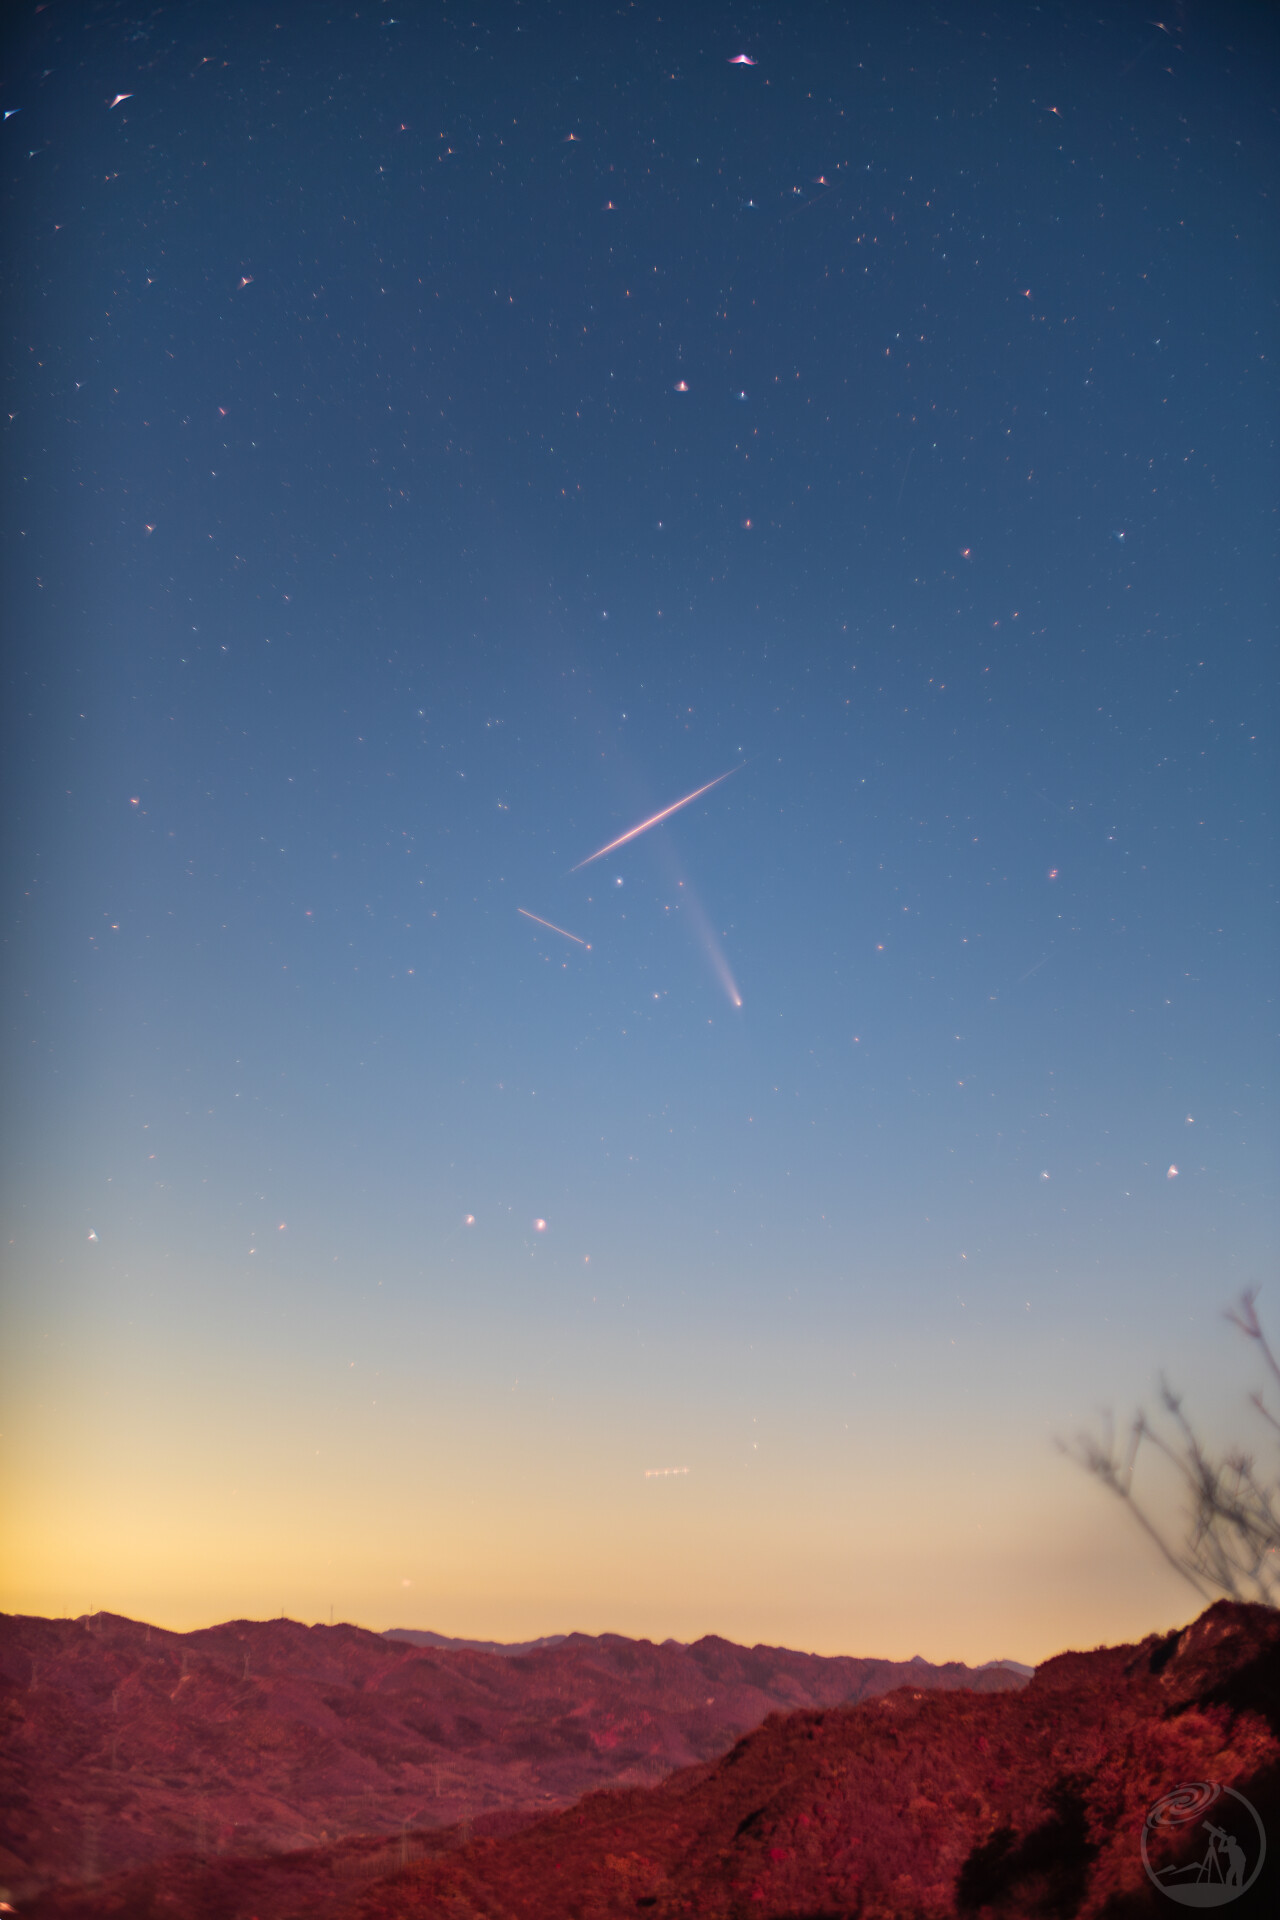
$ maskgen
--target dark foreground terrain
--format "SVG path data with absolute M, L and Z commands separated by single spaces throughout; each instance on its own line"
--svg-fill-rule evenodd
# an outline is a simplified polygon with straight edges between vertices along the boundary
M 327 1886 L 337 1896 L 431 1847 L 502 1831 L 599 1787 L 653 1783 L 678 1768 L 721 1754 L 774 1709 L 854 1703 L 897 1687 L 1018 1689 L 1023 1678 L 1002 1670 L 808 1655 L 708 1638 L 686 1647 L 576 1634 L 520 1655 L 427 1646 L 354 1628 L 242 1621 L 182 1636 L 106 1614 L 79 1621 L 0 1617 L 0 1880 L 23 1907 L 54 1884 L 103 1886 L 122 1873 L 154 1869 L 170 1892 L 191 1872 L 205 1901 L 231 1855 L 236 1896 L 209 1913 L 293 1913 L 304 1880 L 310 1888 L 303 1910 L 316 1915 Z M 133 1888 L 124 1907 L 101 1909 L 143 1913 L 151 1896 Z M 184 1895 L 168 1912 L 204 1913 Z M 263 1887 L 246 1905 L 239 1893 Z
M 603 1791 L 501 1837 L 436 1835 L 432 1853 L 398 1870 L 392 1842 L 262 1863 L 190 1859 L 30 1904 L 31 1920 L 161 1920 L 288 1920 L 339 1915 L 355 1920 L 750 1920 L 1024 1920 L 1095 1916 L 1100 1920 L 1138 1920 L 1178 1910 L 1145 1876 L 1139 1845 L 1148 1811 L 1180 1786 L 1195 1793 L 1193 1817 L 1150 1834 L 1151 1863 L 1182 1890 L 1219 1893 L 1187 1904 L 1224 1904 L 1219 1870 L 1204 1871 L 1215 1829 L 1241 1841 L 1243 1879 L 1255 1882 L 1230 1908 L 1238 1920 L 1280 1912 L 1280 1615 L 1220 1602 L 1182 1633 L 1131 1646 L 1064 1655 L 1042 1666 L 1026 1689 L 993 1694 L 904 1688 L 856 1706 L 775 1714 L 718 1760 L 685 1769 L 653 1788 Z M 1258 1875 L 1258 1831 L 1232 1787 L 1255 1806 L 1274 1849 Z

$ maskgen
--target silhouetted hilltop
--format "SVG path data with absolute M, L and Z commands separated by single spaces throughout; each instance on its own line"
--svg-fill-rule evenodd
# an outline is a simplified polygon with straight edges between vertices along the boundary
M 1017 1676 L 965 1668 L 818 1656 L 706 1638 L 689 1647 L 577 1633 L 526 1654 L 422 1646 L 348 1625 L 306 1627 L 286 1619 L 234 1622 L 183 1635 L 102 1613 L 79 1621 L 0 1616 L 0 1695 L 7 1735 L 0 1758 L 0 1879 L 24 1897 L 54 1881 L 92 1880 L 177 1856 L 265 1855 L 318 1847 L 360 1835 L 413 1834 L 565 1805 L 594 1787 L 655 1782 L 676 1768 L 723 1752 L 772 1710 L 858 1701 L 898 1686 L 1017 1688 Z

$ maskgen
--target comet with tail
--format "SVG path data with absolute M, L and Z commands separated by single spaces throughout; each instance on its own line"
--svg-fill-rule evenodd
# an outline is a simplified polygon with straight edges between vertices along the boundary
M 738 771 L 741 767 L 735 767 L 647 819 L 584 859 L 569 871 L 575 872 L 610 853 L 661 822 L 706 793 Z

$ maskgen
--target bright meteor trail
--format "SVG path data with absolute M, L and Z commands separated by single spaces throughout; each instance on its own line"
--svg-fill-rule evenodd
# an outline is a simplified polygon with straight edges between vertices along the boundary
M 518 913 L 578 944 L 582 944 L 587 950 L 591 950 L 591 944 L 554 924 L 522 908 L 516 908 Z
M 574 872 L 615 850 L 712 789 L 741 768 L 735 767 L 649 818 L 585 859 L 569 871 Z

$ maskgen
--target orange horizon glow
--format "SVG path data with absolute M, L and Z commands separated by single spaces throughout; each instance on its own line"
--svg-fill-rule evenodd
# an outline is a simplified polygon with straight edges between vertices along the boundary
M 840 1411 L 836 1451 L 793 1423 L 755 1422 L 713 1405 L 672 1433 L 625 1370 L 602 1387 L 592 1372 L 595 1337 L 556 1369 L 525 1346 L 519 1371 L 488 1367 L 423 1401 L 408 1370 L 397 1355 L 354 1347 L 344 1380 L 297 1378 L 274 1391 L 215 1333 L 177 1374 L 157 1379 L 147 1354 L 124 1348 L 107 1390 L 89 1353 L 66 1350 L 7 1386 L 15 1446 L 0 1491 L 10 1552 L 0 1573 L 0 1610 L 58 1619 L 104 1610 L 179 1632 L 234 1619 L 348 1620 L 375 1632 L 400 1625 L 505 1642 L 576 1631 L 689 1641 L 708 1633 L 820 1653 L 899 1658 L 1038 1661 L 1066 1647 L 1132 1641 L 1192 1618 L 1199 1606 L 1121 1511 L 1112 1512 L 1087 1477 L 1030 1448 L 1010 1457 L 999 1434 L 955 1435 L 956 1405 L 898 1437 L 891 1480 L 867 1474 L 893 1403 L 888 1365 Z M 551 1425 L 531 1428 L 528 1396 L 532 1387 L 557 1394 Z

